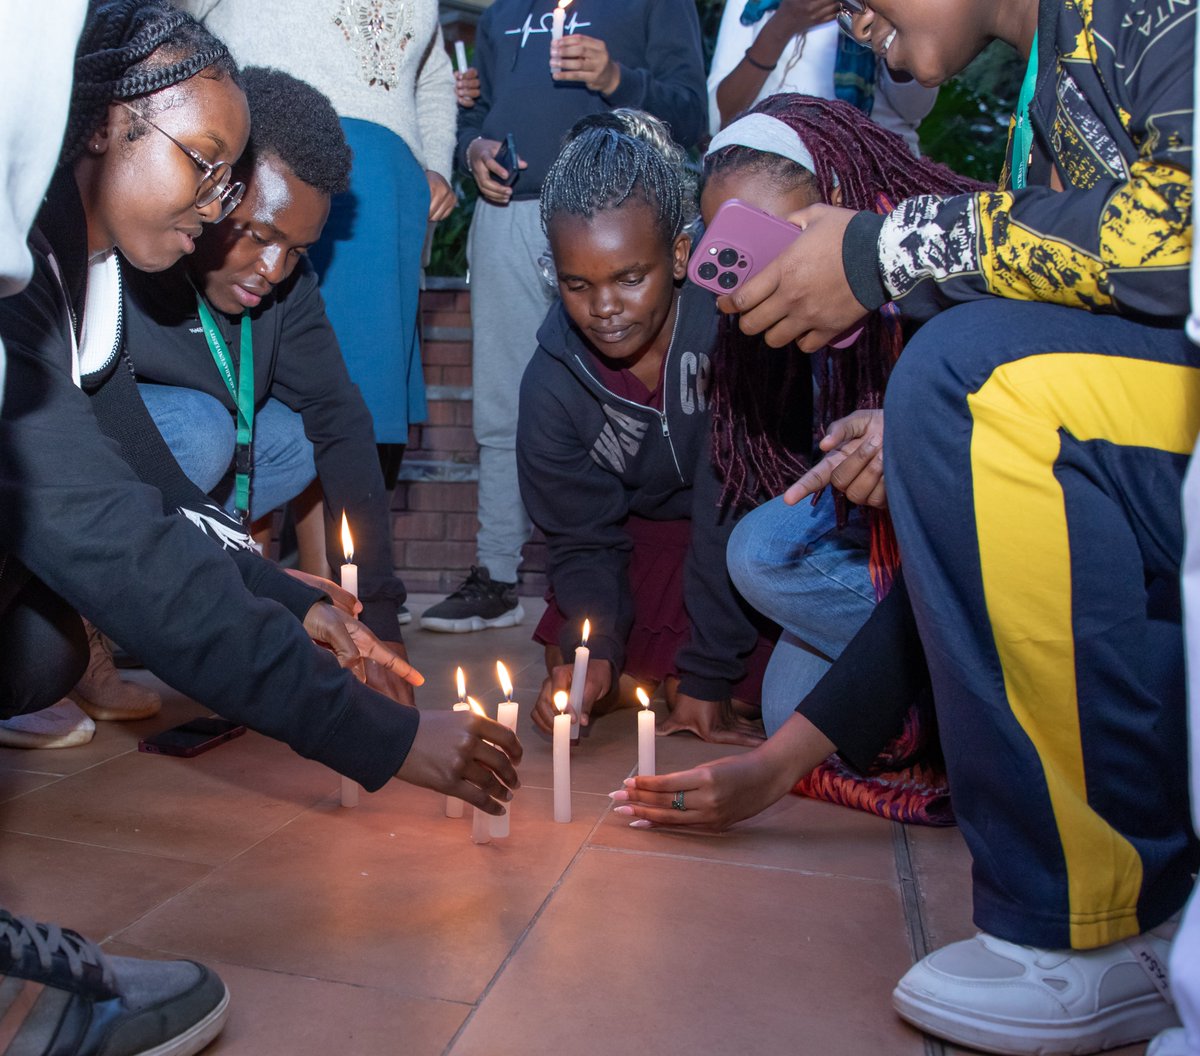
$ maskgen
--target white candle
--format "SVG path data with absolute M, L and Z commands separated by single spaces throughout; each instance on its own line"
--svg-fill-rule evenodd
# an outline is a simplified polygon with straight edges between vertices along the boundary
M 551 43 L 561 41 L 564 34 L 565 24 L 565 9 L 572 0 L 559 0 L 558 5 L 553 11 L 552 16 Z M 560 62 L 552 61 L 551 66 L 552 70 L 561 69 Z
M 519 705 L 511 700 L 513 689 L 507 670 L 502 662 L 497 661 L 497 672 L 506 700 L 498 705 L 497 721 L 515 733 L 517 726 Z M 504 838 L 510 836 L 510 822 L 512 807 L 510 800 L 505 815 L 491 817 L 491 834 L 493 838 Z
M 341 531 L 345 561 L 340 570 L 340 585 L 356 599 L 358 595 L 358 578 L 357 567 L 353 562 L 353 544 L 345 511 L 343 511 Z M 342 775 L 340 782 L 340 802 L 343 807 L 357 807 L 359 800 L 359 784 Z
M 474 844 L 488 844 L 491 839 L 491 826 L 492 816 L 478 807 L 473 808 L 471 840 Z M 473 712 L 479 716 L 486 717 L 486 713 L 475 699 L 468 696 L 468 705 Z
M 581 721 L 584 693 L 590 653 L 587 643 L 590 631 L 590 621 L 585 619 L 583 627 L 581 643 L 575 650 L 573 672 L 570 693 L 571 720 L 573 724 L 571 734 L 572 740 L 578 740 L 582 725 Z
M 465 46 L 463 41 L 459 40 L 454 44 L 455 50 L 456 65 L 458 73 L 465 73 L 468 68 L 468 61 Z
M 453 707 L 453 711 L 464 711 L 469 710 L 465 689 L 465 678 L 462 668 L 458 667 L 456 671 L 456 684 L 459 698 Z M 462 818 L 464 811 L 464 802 L 460 798 L 447 795 L 444 811 L 446 818 Z
M 554 821 L 558 823 L 569 823 L 571 819 L 570 744 L 570 716 L 566 712 L 568 698 L 565 692 L 559 691 L 554 694 L 554 703 L 559 713 L 553 720 L 553 789 Z
M 636 694 L 642 707 L 637 716 L 638 728 L 638 776 L 654 776 L 656 767 L 656 732 L 654 711 L 650 710 L 650 701 L 642 687 L 637 687 Z

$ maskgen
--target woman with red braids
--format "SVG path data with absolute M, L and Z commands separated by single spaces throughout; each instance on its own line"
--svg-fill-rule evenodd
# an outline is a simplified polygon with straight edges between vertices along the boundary
M 625 812 L 649 820 L 726 826 L 757 813 L 805 779 L 804 791 L 902 820 L 949 821 L 945 784 L 918 762 L 928 754 L 926 713 L 913 704 L 927 696 L 927 673 L 899 568 L 882 470 L 883 391 L 904 339 L 897 313 L 872 314 L 849 346 L 809 356 L 796 350 L 773 350 L 726 319 L 715 359 L 712 394 L 714 463 L 725 483 L 721 502 L 735 512 L 755 507 L 738 522 L 728 545 L 728 571 L 744 598 L 783 628 L 764 678 L 762 704 L 768 742 L 748 754 L 656 779 L 640 779 L 617 795 Z M 702 211 L 706 223 L 732 197 L 782 218 L 817 202 L 888 212 L 894 202 L 918 193 L 955 194 L 976 186 L 940 165 L 911 155 L 902 140 L 845 103 L 785 93 L 765 99 L 713 138 L 705 160 Z

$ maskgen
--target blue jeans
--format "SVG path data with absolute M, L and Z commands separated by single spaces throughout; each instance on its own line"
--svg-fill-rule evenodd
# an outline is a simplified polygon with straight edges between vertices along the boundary
M 814 507 L 807 500 L 791 508 L 777 497 L 746 515 L 734 529 L 726 549 L 730 577 L 747 602 L 784 629 L 765 673 L 762 697 L 763 718 L 768 736 L 777 731 L 821 678 L 865 622 L 877 602 L 869 571 L 869 536 L 863 517 L 855 512 L 845 528 L 838 530 L 833 493 L 827 491 Z
M 142 383 L 138 386 L 145 404 L 172 453 L 188 478 L 229 512 L 234 512 L 234 476 L 232 468 L 237 429 L 230 411 L 215 398 L 203 392 L 179 387 Z M 313 448 L 304 431 L 301 416 L 276 400 L 270 398 L 255 414 L 251 495 L 251 520 L 256 520 L 294 498 L 316 478 Z

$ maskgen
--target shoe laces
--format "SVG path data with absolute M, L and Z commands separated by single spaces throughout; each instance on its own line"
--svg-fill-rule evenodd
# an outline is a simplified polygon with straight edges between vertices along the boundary
M 496 593 L 496 589 L 488 574 L 476 566 L 472 566 L 467 577 L 461 586 L 451 594 L 450 598 L 469 600 L 487 597 Z
M 42 971 L 48 975 L 52 972 L 55 955 L 61 955 L 73 979 L 83 982 L 85 966 L 91 966 L 98 970 L 102 984 L 110 990 L 115 990 L 115 984 L 108 961 L 96 945 L 70 929 L 64 929 L 54 924 L 37 923 L 27 918 L 0 913 L 0 944 L 7 944 L 14 964 L 22 961 L 27 950 L 35 954 Z

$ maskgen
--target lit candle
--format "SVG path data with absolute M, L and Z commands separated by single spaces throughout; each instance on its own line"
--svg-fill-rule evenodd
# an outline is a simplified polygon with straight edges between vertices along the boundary
M 581 643 L 575 650 L 574 663 L 570 693 L 570 705 L 572 712 L 572 723 L 575 724 L 571 732 L 572 740 L 578 740 L 582 725 L 581 721 L 584 693 L 590 653 L 587 643 L 590 631 L 590 620 L 584 620 Z
M 474 807 L 473 812 L 471 840 L 476 844 L 485 844 L 491 841 L 491 824 L 492 816 L 478 807 Z M 474 698 L 468 697 L 468 706 L 477 716 L 486 717 L 486 713 L 482 707 Z
M 358 595 L 358 576 L 357 567 L 352 560 L 354 551 L 352 539 L 345 511 L 343 511 L 341 531 L 345 562 L 340 569 L 340 581 L 343 588 L 356 599 Z M 359 800 L 359 784 L 342 775 L 340 783 L 340 802 L 343 807 L 357 807 Z
M 453 707 L 453 711 L 469 711 L 465 687 L 465 677 L 462 668 L 458 667 L 456 671 L 456 683 L 458 698 Z M 462 818 L 464 811 L 464 803 L 460 798 L 447 795 L 444 811 L 447 818 Z
M 454 44 L 455 50 L 456 65 L 458 73 L 465 73 L 468 68 L 468 62 L 464 41 L 458 40 Z
M 513 687 L 506 668 L 502 662 L 496 661 L 497 675 L 506 699 L 498 705 L 497 721 L 515 733 L 517 728 L 518 712 L 519 704 L 512 701 Z M 495 838 L 502 838 L 510 836 L 510 820 L 512 808 L 510 800 L 505 816 L 491 816 L 491 835 Z
M 655 716 L 650 707 L 650 701 L 644 690 L 639 686 L 636 690 L 637 697 L 642 706 L 637 716 L 638 726 L 638 776 L 654 776 L 656 766 L 656 741 Z
M 564 34 L 565 22 L 565 9 L 572 0 L 558 0 L 558 5 L 554 10 L 552 16 L 551 42 L 552 44 L 561 40 Z M 552 69 L 556 70 L 560 68 L 559 64 L 552 62 Z
M 571 818 L 570 749 L 570 715 L 566 713 L 568 698 L 566 692 L 558 691 L 554 694 L 554 704 L 559 713 L 553 720 L 553 789 L 554 821 L 560 823 L 569 823 Z

